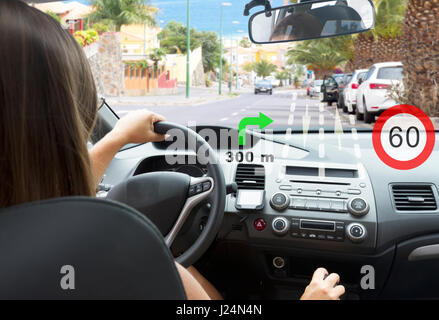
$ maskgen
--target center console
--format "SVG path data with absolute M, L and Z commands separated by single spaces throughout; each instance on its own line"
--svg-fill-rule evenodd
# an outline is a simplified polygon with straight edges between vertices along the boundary
M 303 164 L 286 163 L 279 165 L 265 166 L 265 205 L 257 210 L 239 210 L 230 206 L 228 210 L 236 210 L 242 213 L 247 213 L 246 223 L 249 237 L 253 243 L 267 244 L 290 247 L 298 247 L 345 252 L 365 253 L 373 252 L 376 245 L 377 219 L 375 202 L 371 183 L 366 171 L 362 165 L 333 164 L 325 168 L 313 163 Z M 247 187 L 251 189 L 251 185 L 241 185 L 241 190 Z M 252 178 L 248 177 L 246 181 Z

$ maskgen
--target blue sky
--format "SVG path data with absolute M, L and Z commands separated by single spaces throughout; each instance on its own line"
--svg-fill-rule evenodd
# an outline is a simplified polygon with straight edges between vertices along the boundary
M 196 30 L 215 31 L 219 32 L 220 17 L 220 6 L 221 2 L 228 1 L 232 3 L 232 7 L 224 7 L 224 34 L 237 34 L 237 30 L 244 30 L 247 34 L 248 26 L 248 17 L 243 16 L 244 6 L 251 0 L 191 0 L 191 27 L 198 29 Z M 157 19 L 162 27 L 171 20 L 175 20 L 186 24 L 186 16 L 187 0 L 150 0 L 150 3 L 160 9 Z M 283 0 L 272 0 L 273 6 L 282 5 Z M 90 3 L 86 0 L 75 0 L 86 4 Z M 252 13 L 263 8 L 259 7 L 252 10 Z M 239 21 L 239 25 L 232 24 L 233 21 Z

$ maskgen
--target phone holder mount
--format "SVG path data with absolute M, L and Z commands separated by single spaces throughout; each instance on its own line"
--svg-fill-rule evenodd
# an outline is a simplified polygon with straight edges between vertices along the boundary
M 244 16 L 249 16 L 250 14 L 250 10 L 258 6 L 264 6 L 265 8 L 265 13 L 266 17 L 271 17 L 272 15 L 271 10 L 272 12 L 272 9 L 271 4 L 269 0 L 252 0 L 251 2 L 245 5 Z

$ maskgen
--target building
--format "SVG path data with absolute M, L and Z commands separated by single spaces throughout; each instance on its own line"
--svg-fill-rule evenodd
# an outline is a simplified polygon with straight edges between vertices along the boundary
M 279 68 L 286 68 L 287 60 L 286 54 L 292 45 L 289 43 L 272 44 L 268 44 L 263 46 L 253 45 L 249 48 L 239 47 L 237 45 L 237 41 L 235 40 L 232 47 L 230 47 L 230 40 L 227 42 L 225 42 L 225 46 L 224 57 L 228 63 L 232 62 L 235 68 L 236 68 L 237 61 L 240 69 L 245 65 L 249 63 L 253 63 L 263 61 L 261 60 L 266 60 L 274 64 Z
M 66 23 L 67 20 L 73 20 L 80 19 L 84 17 L 94 10 L 91 7 L 75 1 L 67 3 L 65 3 L 62 1 L 57 1 L 55 2 L 42 3 L 30 4 L 43 12 L 50 12 L 54 13 L 60 17 L 62 23 Z
M 121 36 L 121 43 L 124 60 L 137 60 L 144 59 L 144 56 L 148 54 L 152 49 L 160 47 L 160 43 L 158 39 L 158 35 L 161 31 L 161 28 L 157 27 L 152 27 L 145 25 L 123 25 L 120 32 Z

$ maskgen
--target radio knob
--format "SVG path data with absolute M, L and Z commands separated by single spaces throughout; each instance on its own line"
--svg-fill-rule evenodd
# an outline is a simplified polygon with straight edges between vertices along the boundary
M 274 219 L 273 218 L 272 226 L 273 232 L 278 235 L 284 235 L 288 232 L 289 228 L 289 221 L 286 219 L 282 217 L 278 217 Z
M 353 215 L 359 217 L 365 216 L 369 212 L 370 208 L 369 204 L 362 198 L 352 198 L 348 203 L 347 207 L 349 212 Z
M 366 238 L 367 237 L 367 233 L 366 228 L 361 224 L 357 223 L 353 223 L 347 226 L 346 230 L 347 236 L 352 242 L 357 243 L 363 242 Z
M 272 208 L 278 211 L 282 211 L 288 208 L 289 204 L 290 204 L 290 200 L 289 196 L 283 193 L 275 193 L 272 197 L 270 201 L 270 204 Z

